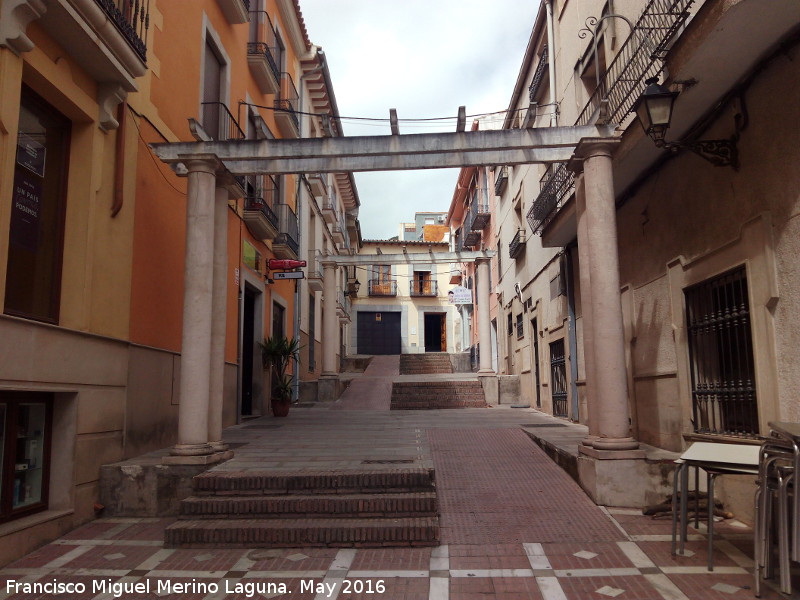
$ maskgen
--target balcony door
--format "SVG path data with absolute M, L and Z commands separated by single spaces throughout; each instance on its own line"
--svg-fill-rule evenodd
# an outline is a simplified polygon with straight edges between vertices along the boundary
M 214 139 L 221 139 L 221 120 L 222 84 L 223 70 L 225 65 L 214 45 L 207 38 L 205 46 L 203 71 L 202 124 L 205 131 Z

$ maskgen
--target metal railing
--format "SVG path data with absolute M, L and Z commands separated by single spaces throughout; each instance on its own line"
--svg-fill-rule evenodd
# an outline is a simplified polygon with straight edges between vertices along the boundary
M 578 127 L 588 124 L 603 104 L 605 105 L 605 118 L 609 123 L 620 122 L 632 109 L 633 105 L 645 87 L 645 80 L 659 75 L 663 68 L 662 62 L 671 39 L 689 15 L 688 10 L 694 0 L 649 0 L 633 29 L 610 64 L 575 123 Z M 542 185 L 542 189 L 527 214 L 527 220 L 534 233 L 540 234 L 562 206 L 574 188 L 574 174 L 568 171 L 565 164 L 560 164 Z
M 495 174 L 495 195 L 500 196 L 505 189 L 508 179 L 508 166 L 501 166 L 496 169 Z
M 295 85 L 293 79 L 289 73 L 283 72 L 280 75 L 280 92 L 278 96 L 275 100 L 275 109 L 286 112 L 292 119 L 299 131 L 299 118 L 296 112 L 298 104 L 299 96 Z
M 110 19 L 142 61 L 146 62 L 146 39 L 149 26 L 149 16 L 150 0 L 95 0 Z
M 378 280 L 370 279 L 368 282 L 368 292 L 369 296 L 397 296 L 397 281 L 393 279 L 385 280 Z
M 278 217 L 278 227 L 279 233 L 275 240 L 275 244 L 283 244 L 292 249 L 295 254 L 299 252 L 298 235 L 298 226 L 296 214 L 288 204 L 279 204 L 273 207 Z
M 315 250 L 309 250 L 307 264 L 307 277 L 310 279 L 314 279 L 323 280 L 323 271 L 319 260 L 322 256 L 322 254 L 319 250 L 313 249 Z
M 244 139 L 245 135 L 238 122 L 224 103 L 220 102 L 201 102 L 203 114 L 202 125 L 205 132 L 215 140 L 219 141 L 236 140 Z
M 566 362 L 564 338 L 550 343 L 551 365 L 551 395 L 553 406 L 553 416 L 566 418 L 568 416 L 567 403 L 568 398 L 567 385 Z
M 251 19 L 259 19 L 262 15 L 265 21 L 251 25 L 251 29 L 255 34 L 255 39 L 247 43 L 247 51 L 249 55 L 264 55 L 277 81 L 281 75 L 280 69 L 276 61 L 277 50 L 278 48 L 276 34 L 268 14 L 266 11 L 250 11 Z
M 529 101 L 532 103 L 536 102 L 536 98 L 543 79 L 545 74 L 548 70 L 548 47 L 545 45 L 534 73 L 531 84 L 529 87 Z
M 272 208 L 276 203 L 276 195 L 278 191 L 278 187 L 272 175 L 260 175 L 256 176 L 248 176 L 244 178 L 245 200 L 245 210 L 259 210 L 271 224 L 277 229 L 279 224 L 277 215 Z
M 511 242 L 509 244 L 509 254 L 510 258 L 515 259 L 521 252 L 524 247 L 526 242 L 524 229 L 518 229 L 518 230 Z
M 471 230 L 482 230 L 486 225 L 490 216 L 490 212 L 486 188 L 475 188 L 472 193 L 472 199 L 470 207 L 471 222 L 470 227 Z
M 426 276 L 419 279 L 412 279 L 410 282 L 410 296 L 415 297 L 434 297 L 438 296 L 438 281 L 431 276 Z

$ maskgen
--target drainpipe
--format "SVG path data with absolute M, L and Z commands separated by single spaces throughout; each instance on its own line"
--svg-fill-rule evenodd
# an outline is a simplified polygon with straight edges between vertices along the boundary
M 299 280 L 295 280 L 294 307 L 294 320 L 293 337 L 299 341 L 300 337 L 301 315 L 301 285 Z M 303 73 L 299 78 L 300 90 L 298 105 L 300 117 L 300 138 L 304 138 L 303 131 L 304 94 L 303 85 L 303 80 L 308 76 L 323 69 L 323 63 L 309 71 Z M 305 176 L 299 173 L 297 177 L 296 198 L 296 217 L 298 225 L 297 229 L 298 233 L 298 247 L 302 248 L 301 196 L 302 182 Z M 299 402 L 299 350 L 293 363 L 292 380 L 292 402 Z M 319 58 L 324 61 L 324 55 Z M 312 339 L 309 343 L 313 343 Z
M 556 50 L 554 42 L 553 0 L 546 0 L 547 40 L 548 38 L 548 59 L 549 81 L 549 102 L 552 108 L 551 117 L 551 126 L 554 127 L 558 125 L 558 108 L 556 105 L 556 81 L 555 58 Z

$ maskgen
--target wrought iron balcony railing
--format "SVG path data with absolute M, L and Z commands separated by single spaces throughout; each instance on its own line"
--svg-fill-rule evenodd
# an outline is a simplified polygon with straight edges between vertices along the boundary
M 299 252 L 298 235 L 298 226 L 296 214 L 288 204 L 279 204 L 274 206 L 274 210 L 278 217 L 278 227 L 279 233 L 275 240 L 275 244 L 280 244 L 285 245 L 292 249 L 295 254 Z
M 259 210 L 276 229 L 279 224 L 277 216 L 272 207 L 276 204 L 276 195 L 279 189 L 274 179 L 271 175 L 262 175 L 258 176 L 248 176 L 244 178 L 245 184 L 245 210 Z
M 519 229 L 512 240 L 509 244 L 509 255 L 511 259 L 516 259 L 523 251 L 525 247 L 526 243 L 526 237 L 524 229 Z
M 474 188 L 472 195 L 472 201 L 470 206 L 471 222 L 470 229 L 474 231 L 485 229 L 490 217 L 490 211 L 488 201 L 487 188 Z
M 149 0 L 95 0 L 141 59 L 146 63 L 146 35 L 149 28 Z
M 368 292 L 369 296 L 397 296 L 397 281 L 393 279 L 375 280 L 372 279 L 368 281 Z
M 548 48 L 546 44 L 544 47 L 532 79 L 531 85 L 529 87 L 529 101 L 532 103 L 536 102 L 540 87 L 545 74 L 548 70 Z
M 689 16 L 688 10 L 694 0 L 649 0 L 631 32 L 621 46 L 574 125 L 582 126 L 589 123 L 603 103 L 606 107 L 605 119 L 609 122 L 621 122 L 632 109 L 634 103 L 644 89 L 646 79 L 658 76 L 664 67 L 661 61 L 665 56 L 667 48 L 674 35 Z M 574 175 L 567 170 L 566 165 L 562 164 L 552 171 L 527 215 L 527 220 L 534 233 L 540 234 L 564 203 L 574 188 Z
M 498 196 L 502 195 L 507 185 L 508 179 L 508 166 L 500 166 L 495 171 L 495 195 Z
M 410 282 L 410 296 L 415 297 L 434 297 L 438 296 L 438 281 L 430 276 L 427 276 L 421 279 L 412 279 Z
M 202 125 L 205 132 L 215 140 L 219 141 L 223 141 L 244 139 L 245 135 L 238 122 L 224 103 L 220 102 L 201 102 L 202 110 Z
M 284 112 L 290 116 L 294 122 L 295 126 L 299 131 L 299 118 L 296 112 L 298 105 L 299 96 L 295 85 L 293 79 L 289 73 L 284 72 L 280 74 L 280 91 L 278 96 L 275 100 L 275 109 Z
M 248 42 L 247 49 L 248 55 L 264 56 L 269 66 L 276 83 L 280 78 L 281 74 L 280 68 L 276 60 L 278 48 L 276 33 L 268 14 L 266 11 L 250 11 L 252 39 Z

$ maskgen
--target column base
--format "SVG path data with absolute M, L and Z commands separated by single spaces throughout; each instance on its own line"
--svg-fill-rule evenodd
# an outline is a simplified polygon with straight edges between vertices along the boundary
M 480 377 L 491 376 L 495 376 L 496 374 L 494 370 L 490 369 L 480 369 L 476 374 Z
M 232 450 L 227 450 L 220 452 L 215 452 L 205 455 L 167 455 L 161 458 L 161 463 L 167 465 L 211 465 L 231 459 L 234 454 Z
M 648 472 L 648 468 L 643 451 L 635 451 L 639 456 L 631 456 L 631 452 L 598 451 L 592 448 L 581 447 L 577 458 L 578 480 L 581 486 L 597 505 L 607 506 L 639 508 L 645 506 L 650 495 L 648 491 L 654 485 Z
M 178 443 L 170 449 L 170 455 L 177 456 L 199 456 L 212 454 L 214 451 L 210 444 L 206 442 L 202 443 L 197 443 L 193 444 L 187 443 L 182 444 Z
M 613 451 L 624 450 L 635 450 L 639 448 L 639 442 L 633 438 L 629 437 L 623 438 L 599 437 L 593 441 L 592 446 L 598 450 L 609 450 Z
M 339 379 L 337 374 L 329 374 L 323 373 L 320 377 L 317 384 L 317 401 L 336 401 L 341 393 Z
M 598 439 L 598 436 L 594 435 L 587 435 L 587 437 L 582 440 L 581 439 L 580 445 L 581 447 L 585 447 L 589 448 L 593 447 L 593 445 L 594 441 Z
M 209 444 L 214 452 L 224 452 L 229 449 L 229 445 L 220 439 L 219 441 L 215 441 L 209 442 Z

